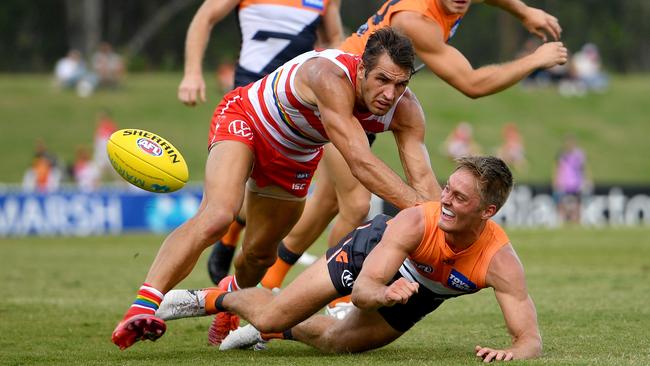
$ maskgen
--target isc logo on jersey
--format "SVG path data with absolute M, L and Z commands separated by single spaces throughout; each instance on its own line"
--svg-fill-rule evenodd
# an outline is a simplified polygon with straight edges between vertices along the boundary
M 172 192 L 182 188 L 188 180 L 189 176 L 187 165 L 179 151 L 167 140 L 154 133 L 137 129 L 123 129 L 112 134 L 107 145 L 107 153 L 111 164 L 118 174 L 128 182 L 142 189 L 153 192 L 162 193 Z

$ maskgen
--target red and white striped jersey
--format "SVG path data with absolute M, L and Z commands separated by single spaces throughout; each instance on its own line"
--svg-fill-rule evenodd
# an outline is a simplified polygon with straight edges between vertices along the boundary
M 357 56 L 333 49 L 321 51 L 311 51 L 296 57 L 262 79 L 245 87 L 248 98 L 243 98 L 246 104 L 246 110 L 260 136 L 266 140 L 285 156 L 293 160 L 304 162 L 314 158 L 329 140 L 320 117 L 317 106 L 304 102 L 295 91 L 294 81 L 298 68 L 308 60 L 317 57 L 326 58 L 344 71 L 354 88 L 356 88 L 356 70 L 361 58 Z M 371 112 L 363 113 L 354 112 L 354 116 L 358 119 L 362 127 L 366 132 L 377 133 L 388 130 L 400 99 L 384 116 L 373 115 Z

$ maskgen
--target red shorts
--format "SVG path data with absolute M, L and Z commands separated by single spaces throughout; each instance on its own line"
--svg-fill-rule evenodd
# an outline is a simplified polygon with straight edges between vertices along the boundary
M 299 162 L 286 157 L 275 148 L 261 135 L 255 122 L 247 114 L 242 98 L 246 98 L 247 90 L 245 87 L 236 89 L 225 95 L 215 111 L 211 122 L 208 149 L 216 142 L 228 140 L 241 142 L 245 144 L 253 151 L 255 159 L 253 170 L 251 175 L 258 187 L 262 188 L 271 185 L 277 186 L 294 196 L 301 198 L 306 196 L 314 173 L 322 155 L 322 149 L 314 159 L 304 162 Z

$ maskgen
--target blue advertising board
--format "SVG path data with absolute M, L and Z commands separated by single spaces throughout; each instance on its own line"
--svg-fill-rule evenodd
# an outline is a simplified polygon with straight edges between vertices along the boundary
M 168 232 L 192 216 L 198 208 L 202 195 L 201 186 L 189 186 L 178 192 L 167 194 L 157 194 L 141 191 L 118 189 L 110 189 L 87 193 L 67 191 L 45 194 L 24 193 L 19 191 L 6 191 L 0 193 L 0 237 L 36 235 L 41 236 L 77 236 L 118 234 L 128 232 Z

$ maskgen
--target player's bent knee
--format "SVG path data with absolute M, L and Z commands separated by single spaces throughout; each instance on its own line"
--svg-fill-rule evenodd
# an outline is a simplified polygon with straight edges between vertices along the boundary
M 363 195 L 363 197 L 354 197 L 353 199 L 347 200 L 342 203 L 340 208 L 340 212 L 347 220 L 357 222 L 361 222 L 365 220 L 367 216 L 370 209 L 370 203 L 368 195 Z
M 211 244 L 222 237 L 226 232 L 229 226 L 235 218 L 235 214 L 233 211 L 224 209 L 203 209 L 196 214 L 196 215 L 193 219 L 193 230 L 199 233 L 200 236 Z
M 273 251 L 269 251 L 268 248 L 261 249 L 248 247 L 243 250 L 244 257 L 244 261 L 253 266 L 260 268 L 269 268 L 275 263 L 277 255 L 276 254 L 277 250 L 275 247 Z

